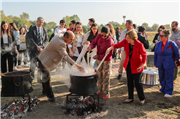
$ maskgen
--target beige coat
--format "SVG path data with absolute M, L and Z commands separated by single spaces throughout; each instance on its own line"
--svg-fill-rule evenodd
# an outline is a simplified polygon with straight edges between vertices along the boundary
M 51 41 L 43 51 L 41 51 L 40 55 L 38 57 L 42 64 L 47 70 L 51 71 L 55 69 L 56 69 L 56 68 L 63 58 L 70 64 L 73 65 L 75 63 L 69 56 L 66 51 L 66 44 L 64 40 L 64 37 L 60 35 L 57 35 L 53 37 Z
M 75 38 L 73 40 L 72 47 L 71 49 L 74 55 L 75 52 L 77 47 L 78 37 L 78 33 L 76 32 L 74 32 Z M 83 41 L 84 36 L 83 33 L 81 33 L 82 43 Z

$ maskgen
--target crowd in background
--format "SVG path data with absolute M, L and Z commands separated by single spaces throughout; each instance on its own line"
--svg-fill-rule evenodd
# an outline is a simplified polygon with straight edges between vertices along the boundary
M 45 20 L 41 17 L 38 17 L 37 21 L 37 25 L 31 26 L 28 31 L 26 24 L 18 30 L 15 23 L 7 23 L 6 21 L 2 21 L 1 26 L 1 73 L 10 72 L 14 70 L 18 71 L 18 68 L 21 68 L 22 62 L 24 62 L 24 66 L 28 66 L 28 56 L 30 56 L 30 71 L 32 72 L 32 76 L 34 79 L 34 72 L 37 65 L 38 56 L 41 52 L 47 45 L 47 43 L 52 41 L 56 36 L 63 37 L 67 31 L 72 31 L 75 37 L 71 44 L 67 45 L 67 52 L 72 59 L 76 61 L 82 50 L 84 44 L 90 44 L 86 53 L 84 57 L 86 62 L 92 59 L 87 59 L 87 54 L 89 50 L 90 53 L 92 49 L 96 48 L 97 52 L 93 59 L 97 60 L 94 65 L 97 66 L 106 54 L 107 56 L 103 64 L 100 68 L 97 73 L 99 78 L 98 83 L 99 90 L 98 95 L 104 94 L 103 100 L 110 97 L 109 87 L 110 83 L 110 78 L 112 63 L 112 58 L 117 59 L 117 56 L 119 53 L 120 59 L 117 79 L 121 80 L 124 66 L 127 75 L 129 98 L 124 102 L 127 103 L 133 102 L 133 79 L 135 82 L 135 86 L 137 90 L 140 101 L 140 105 L 143 105 L 145 101 L 145 98 L 142 85 L 140 82 L 140 76 L 142 73 L 147 56 L 145 49 L 149 49 L 149 44 L 148 37 L 144 30 L 146 30 L 144 26 L 140 26 L 137 28 L 136 24 L 133 24 L 132 20 L 127 20 L 125 25 L 126 29 L 120 32 L 120 27 L 114 28 L 112 24 L 108 23 L 100 29 L 99 28 L 93 17 L 89 19 L 90 30 L 86 33 L 83 32 L 82 23 L 72 20 L 70 24 L 68 29 L 66 29 L 66 25 L 64 20 L 60 20 L 59 26 L 55 28 L 54 32 L 48 40 L 48 38 L 46 29 L 42 26 Z M 164 97 L 171 97 L 173 90 L 173 80 L 175 84 L 178 72 L 179 52 L 180 31 L 178 28 L 178 21 L 173 21 L 171 25 L 172 29 L 171 31 L 166 29 L 164 25 L 160 25 L 158 32 L 155 36 L 153 40 L 154 46 L 152 50 L 154 53 L 154 65 L 158 68 L 159 74 L 159 79 L 161 86 L 160 93 L 165 93 Z M 40 81 L 41 76 L 37 77 Z M 45 91 L 41 92 L 45 94 Z M 45 87 L 44 83 L 42 86 Z

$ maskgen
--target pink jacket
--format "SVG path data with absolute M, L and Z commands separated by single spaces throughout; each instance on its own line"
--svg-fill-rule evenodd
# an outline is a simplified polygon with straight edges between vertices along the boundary
M 92 49 L 96 47 L 97 45 L 97 55 L 99 55 L 99 56 L 98 60 L 102 60 L 105 55 L 106 50 L 110 47 L 114 45 L 114 43 L 113 38 L 109 36 L 107 39 L 102 39 L 101 34 L 101 33 L 97 35 L 95 39 L 94 39 L 90 45 L 90 46 Z M 104 61 L 111 61 L 112 60 L 113 50 L 111 50 L 109 54 L 107 56 Z

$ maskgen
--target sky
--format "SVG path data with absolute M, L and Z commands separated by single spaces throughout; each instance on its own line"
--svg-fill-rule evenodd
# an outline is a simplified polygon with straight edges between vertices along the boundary
M 126 20 L 130 19 L 134 23 L 138 25 L 142 25 L 142 23 L 146 22 L 150 26 L 151 26 L 155 23 L 159 24 L 160 25 L 171 24 L 172 21 L 179 21 L 179 1 L 177 0 L 171 0 L 171 3 L 167 0 L 161 0 L 157 1 L 153 0 L 149 1 L 142 0 L 136 1 L 135 2 L 131 0 L 121 1 L 122 0 L 116 1 L 107 1 L 103 0 L 95 1 L 80 1 L 82 0 L 76 1 L 56 1 L 40 0 L 37 2 L 33 0 L 25 2 L 21 1 L 17 1 L 1 0 L 1 10 L 3 10 L 6 16 L 11 15 L 15 16 L 19 16 L 24 12 L 28 13 L 30 17 L 29 16 L 29 20 L 35 20 L 40 16 L 44 18 L 45 22 L 49 22 L 54 21 L 58 25 L 60 20 L 64 17 L 67 16 L 71 16 L 75 14 L 78 15 L 83 25 L 87 25 L 88 23 L 88 19 L 91 18 L 95 18 L 97 24 L 104 24 L 104 25 L 111 21 L 117 22 L 121 24 L 124 22 L 123 16 L 126 16 Z

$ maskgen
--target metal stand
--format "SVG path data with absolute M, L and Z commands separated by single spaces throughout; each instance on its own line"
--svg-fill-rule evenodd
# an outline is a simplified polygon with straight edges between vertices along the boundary
M 71 96 L 84 96 L 82 97 L 90 96 L 94 96 L 92 97 L 97 96 L 98 102 L 98 111 L 100 112 L 99 99 L 99 95 L 97 95 L 97 93 L 92 94 L 88 95 L 80 95 L 71 93 L 67 95 L 66 96 L 66 108 L 67 110 L 68 101 L 68 97 Z

